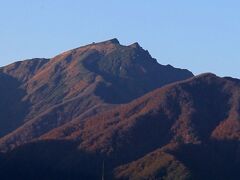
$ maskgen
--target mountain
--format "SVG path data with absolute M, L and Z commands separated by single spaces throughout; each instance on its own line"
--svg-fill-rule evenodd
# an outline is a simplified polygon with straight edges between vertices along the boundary
M 35 140 L 54 129 L 70 122 L 74 119 L 79 119 L 79 121 L 83 121 L 88 117 L 116 106 L 119 104 L 127 103 L 155 89 L 176 81 L 186 79 L 194 75 L 187 70 L 178 69 L 168 65 L 167 66 L 161 65 L 145 50 L 137 43 L 127 46 L 121 45 L 117 39 L 113 39 L 104 42 L 94 43 L 65 52 L 51 59 L 33 59 L 24 61 L 20 61 L 4 67 L 0 68 L 0 97 L 1 101 L 0 106 L 1 109 L 0 114 L 1 119 L 0 124 L 0 151 L 6 151 L 12 149 L 17 146 Z
M 49 139 L 70 140 L 79 141 L 78 148 L 85 152 L 97 154 L 102 154 L 115 170 L 115 178 L 124 179 L 155 179 L 159 178 L 174 179 L 179 175 L 179 179 L 239 179 L 240 151 L 240 92 L 240 81 L 228 78 L 220 78 L 212 74 L 204 74 L 184 81 L 175 83 L 156 90 L 128 104 L 121 106 L 88 119 L 85 123 L 81 124 L 77 119 L 66 125 L 54 130 L 40 139 L 44 140 Z
M 221 78 L 213 74 L 208 73 L 170 84 L 152 91 L 128 103 L 118 105 L 83 120 L 79 117 L 74 118 L 69 122 L 42 135 L 36 141 L 17 147 L 1 156 L 0 169 L 3 178 L 9 177 L 21 179 L 99 179 L 103 176 L 107 179 L 207 179 L 219 180 L 224 179 L 236 180 L 240 179 L 240 84 L 240 80 L 227 77 Z

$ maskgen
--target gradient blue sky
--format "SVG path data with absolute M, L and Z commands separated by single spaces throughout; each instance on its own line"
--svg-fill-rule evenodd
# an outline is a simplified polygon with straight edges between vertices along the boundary
M 199 1 L 187 0 L 104 0 L 87 0 L 87 1 L 75 0 L 1 0 L 0 5 L 0 66 L 19 60 L 36 57 L 52 57 L 63 51 L 93 42 L 101 41 L 117 37 L 122 44 L 130 44 L 134 42 L 139 42 L 142 47 L 150 52 L 152 56 L 158 59 L 159 63 L 164 64 L 170 64 L 177 67 L 186 68 L 197 74 L 205 72 L 213 72 L 221 76 L 231 76 L 240 78 L 240 0 L 203 0 Z

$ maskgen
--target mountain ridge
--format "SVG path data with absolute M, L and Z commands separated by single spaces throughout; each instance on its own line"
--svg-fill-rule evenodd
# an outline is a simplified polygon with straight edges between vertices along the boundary
M 137 44 L 126 46 L 121 45 L 117 39 L 113 39 L 98 43 L 94 43 L 64 52 L 50 59 L 41 59 L 41 58 L 18 62 L 12 64 L 1 68 L 0 71 L 16 80 L 20 84 L 13 89 L 21 94 L 18 100 L 24 108 L 24 112 L 19 116 L 11 109 L 4 114 L 0 115 L 4 118 L 3 122 L 8 126 L 1 136 L 0 142 L 16 141 L 16 139 L 22 139 L 24 143 L 32 140 L 52 129 L 69 122 L 74 118 L 79 117 L 84 120 L 87 117 L 122 103 L 126 103 L 152 90 L 174 81 L 185 79 L 194 75 L 190 71 L 178 69 L 168 66 L 159 65 L 156 60 L 151 57 L 151 55 Z M 15 114 L 14 119 L 9 114 Z M 23 109 L 16 111 L 22 113 Z M 2 105 L 2 109 L 7 108 Z M 11 121 L 11 125 L 7 123 Z
M 50 179 L 54 180 L 77 179 L 116 179 L 123 180 L 154 179 L 179 180 L 201 179 L 222 180 L 226 179 L 235 180 L 240 179 L 239 171 L 240 161 L 240 80 L 229 77 L 219 77 L 212 73 L 206 73 L 195 76 L 188 70 L 175 68 L 170 65 L 162 65 L 137 43 L 124 46 L 116 38 L 98 43 L 94 43 L 64 52 L 50 59 L 38 58 L 14 63 L 4 67 L 0 68 L 0 164 L 0 179 Z
M 211 73 L 206 73 L 201 75 L 167 85 L 154 90 L 128 103 L 119 105 L 111 109 L 106 110 L 88 118 L 84 122 L 79 118 L 74 119 L 70 122 L 58 128 L 56 128 L 30 143 L 16 147 L 14 151 L 8 152 L 6 156 L 10 160 L 6 165 L 4 162 L 2 167 L 8 167 L 9 172 L 14 167 L 13 164 L 17 162 L 21 165 L 21 172 L 25 172 L 29 171 L 21 162 L 37 162 L 39 154 L 43 154 L 45 158 L 50 159 L 52 164 L 54 159 L 63 159 L 64 164 L 67 164 L 67 169 L 63 171 L 64 167 L 61 160 L 54 161 L 58 166 L 50 166 L 57 173 L 53 175 L 53 179 L 66 178 L 76 179 L 82 177 L 96 179 L 101 178 L 102 162 L 106 162 L 106 177 L 110 179 L 147 179 L 151 178 L 180 179 L 238 179 L 240 161 L 239 156 L 240 124 L 239 99 L 240 83 L 231 79 L 221 78 Z M 42 166 L 35 164 L 30 170 L 33 173 L 39 173 L 39 169 L 50 165 L 46 162 L 42 162 Z M 66 147 L 58 152 L 56 155 L 46 152 L 46 149 L 50 148 L 52 153 L 60 147 Z M 27 154 L 31 151 L 31 159 L 27 157 L 19 158 L 21 154 Z M 75 177 L 67 174 L 68 171 L 77 173 Z M 43 170 L 45 176 L 49 172 Z M 89 166 L 83 166 L 86 162 Z M 60 176 L 61 172 L 65 172 Z

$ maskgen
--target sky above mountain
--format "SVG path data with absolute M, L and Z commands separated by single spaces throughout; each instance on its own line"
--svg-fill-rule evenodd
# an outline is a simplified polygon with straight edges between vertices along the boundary
M 90 43 L 110 39 L 115 37 L 119 39 L 122 44 L 130 44 L 137 41 L 155 57 L 162 64 L 169 64 L 183 68 L 187 68 L 197 74 L 205 72 L 212 72 L 222 76 L 231 76 L 240 78 L 240 72 L 238 67 L 240 66 L 240 38 L 239 34 L 240 30 L 240 2 L 236 0 L 214 0 L 210 1 L 206 0 L 198 1 L 185 0 L 181 1 L 177 0 L 166 1 L 126 0 L 119 1 L 109 0 L 102 1 L 94 0 L 85 1 L 71 0 L 40 0 L 36 1 L 28 0 L 6 0 L 0 2 L 0 66 L 2 66 L 18 60 L 37 57 L 51 57 L 65 50 L 81 46 Z

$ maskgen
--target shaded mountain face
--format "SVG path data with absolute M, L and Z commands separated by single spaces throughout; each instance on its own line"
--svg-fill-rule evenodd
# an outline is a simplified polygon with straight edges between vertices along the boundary
M 78 117 L 67 123 L 41 136 L 34 142 L 18 147 L 14 150 L 4 154 L 0 166 L 4 177 L 18 169 L 17 173 L 11 175 L 26 179 L 35 174 L 37 178 L 47 176 L 53 179 L 80 179 L 99 179 L 103 173 L 103 161 L 104 165 L 104 174 L 107 179 L 218 179 L 227 179 L 236 180 L 240 178 L 239 170 L 240 164 L 240 85 L 239 80 L 228 78 L 220 78 L 212 74 L 204 74 L 157 89 L 124 105 L 120 105 L 88 118 L 83 121 Z M 40 159 L 49 159 L 46 162 Z
M 63 125 L 77 118 L 83 120 L 87 117 L 91 116 L 122 103 L 127 103 L 140 96 L 164 85 L 180 80 L 186 79 L 194 75 L 187 70 L 177 69 L 170 66 L 165 66 L 158 64 L 156 60 L 152 58 L 148 52 L 142 48 L 136 43 L 129 46 L 122 46 L 116 38 L 102 43 L 95 43 L 65 52 L 51 59 L 33 59 L 14 63 L 5 67 L 0 68 L 0 95 L 1 101 L 0 106 L 1 110 L 0 115 L 1 119 L 0 124 L 0 150 L 5 151 L 19 145 L 33 140 L 41 136 L 55 128 Z
M 8 66 L 0 69 L 0 110 L 1 108 L 0 115 L 1 118 L 0 123 L 0 137 L 4 135 L 18 127 L 22 124 L 24 119 L 28 112 L 30 107 L 30 102 L 23 99 L 27 95 L 25 89 L 21 87 L 24 83 L 34 75 L 37 71 L 42 66 L 49 60 L 45 59 L 33 59 L 26 61 L 22 62 L 18 62 Z

